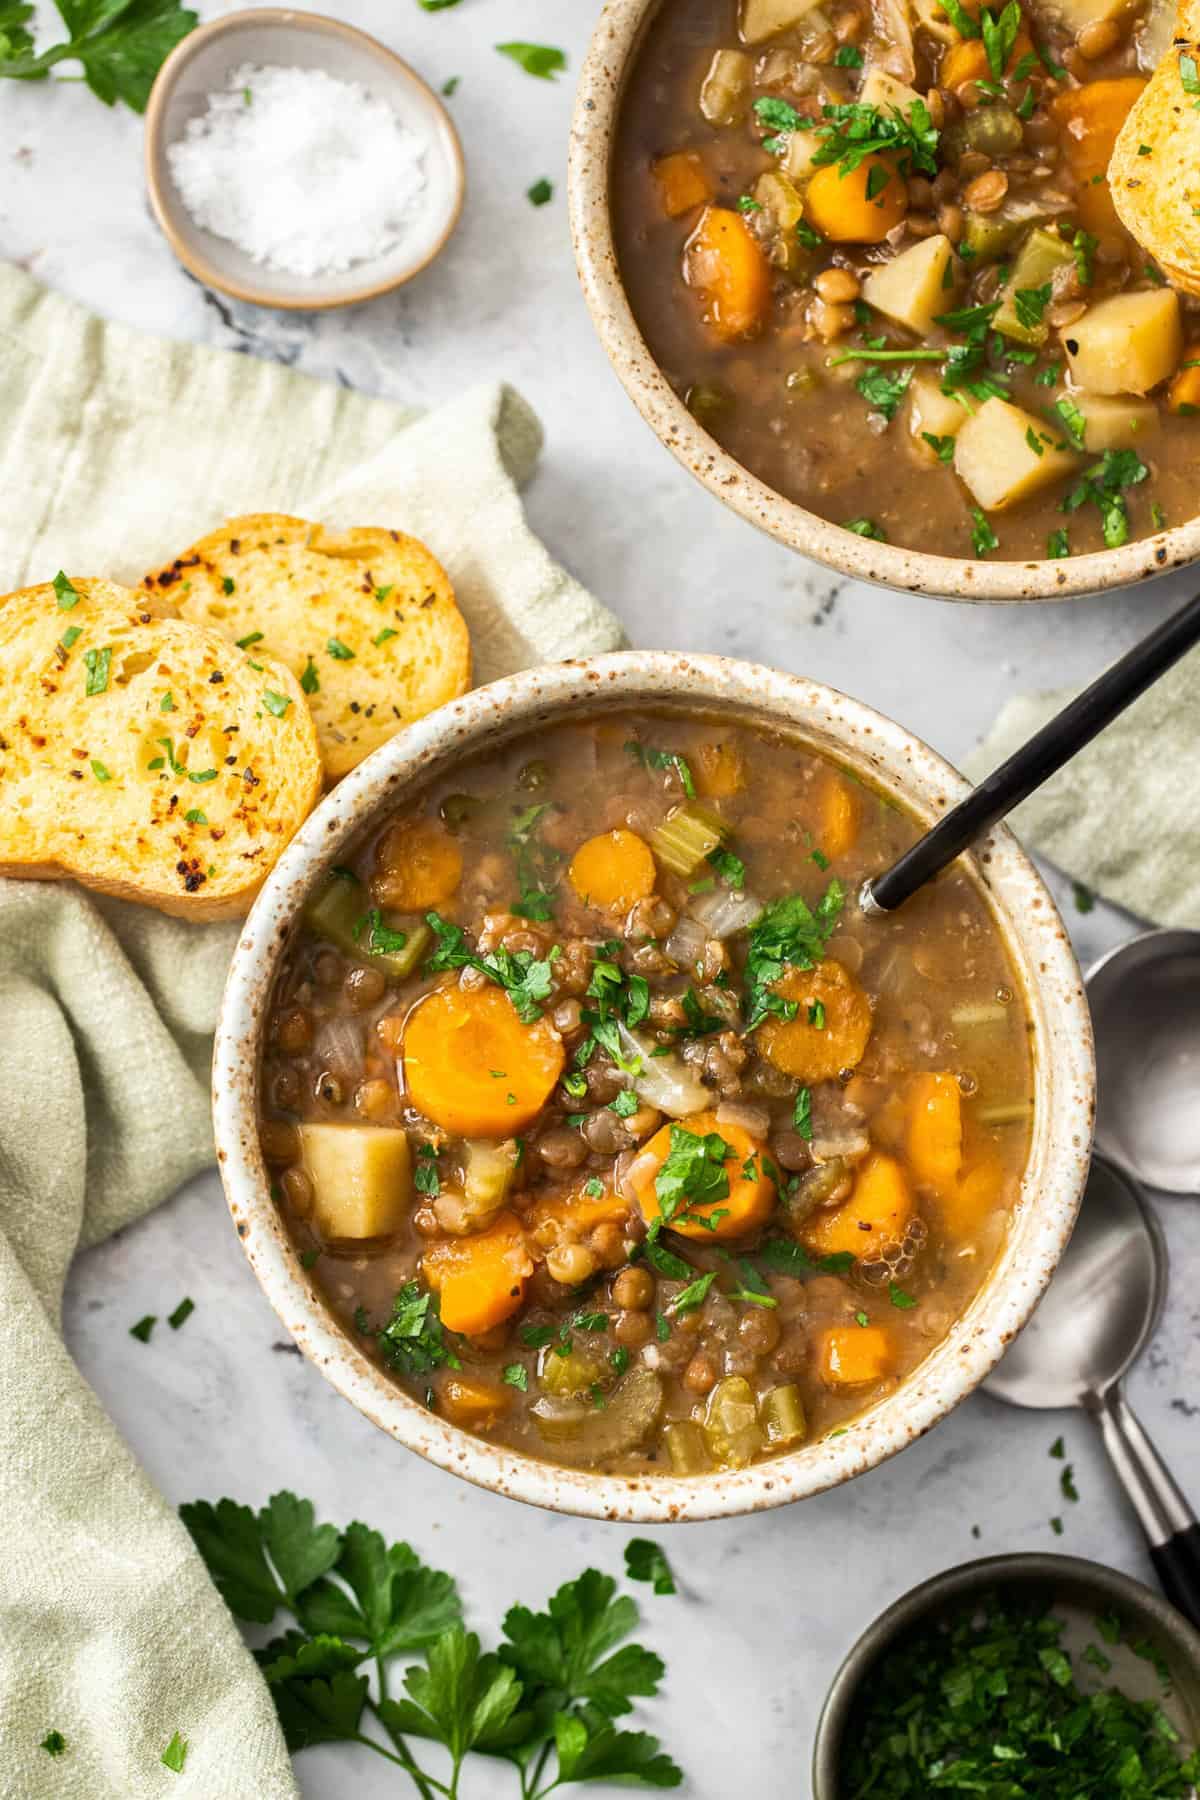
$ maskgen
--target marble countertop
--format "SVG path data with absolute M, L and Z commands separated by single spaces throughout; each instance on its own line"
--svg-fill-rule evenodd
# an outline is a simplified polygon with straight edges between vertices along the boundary
M 538 408 L 547 428 L 546 459 L 527 496 L 532 522 L 554 552 L 621 615 L 635 644 L 741 655 L 831 681 L 900 718 L 954 760 L 966 756 L 1011 693 L 1087 679 L 1172 606 L 1187 577 L 1128 594 L 1048 606 L 968 609 L 851 584 L 798 559 L 717 506 L 659 445 L 633 412 L 594 339 L 573 273 L 562 190 L 572 79 L 536 83 L 494 52 L 496 42 L 523 38 L 562 44 L 577 71 L 596 1 L 477 0 L 429 14 L 410 0 L 348 0 L 335 10 L 407 56 L 436 85 L 460 77 L 451 105 L 463 136 L 471 188 L 462 227 L 437 265 L 407 291 L 352 313 L 302 317 L 259 313 L 203 291 L 174 264 L 144 201 L 138 120 L 72 84 L 8 85 L 0 101 L 0 254 L 98 310 L 146 329 L 267 357 L 372 392 L 432 404 L 483 376 L 504 375 Z M 980 1554 L 1033 1547 L 1080 1553 L 1150 1578 L 1140 1537 L 1083 1418 L 1017 1413 L 979 1395 L 902 1456 L 834 1494 L 755 1518 L 674 1528 L 666 1536 L 684 1592 L 673 1601 L 643 1595 L 644 1637 L 667 1658 L 668 1680 L 648 1720 L 691 1773 L 690 1792 L 714 1800 L 747 1788 L 769 1797 L 805 1793 L 812 1727 L 831 1674 L 852 1639 L 889 1600 L 930 1572 Z M 70 1347 L 152 1477 L 173 1501 L 226 1494 L 256 1504 L 282 1485 L 308 1494 L 331 1521 L 362 1517 L 458 1574 L 472 1621 L 487 1634 L 512 1599 L 536 1601 L 589 1562 L 619 1574 L 626 1530 L 539 1513 L 471 1488 L 409 1456 L 358 1416 L 291 1348 L 241 1256 L 214 1176 L 206 1176 L 141 1225 L 77 1260 L 65 1306 Z M 1194 1288 L 1177 1280 L 1160 1332 L 1131 1379 L 1132 1398 L 1169 1460 L 1195 1470 L 1200 1387 L 1200 1314 Z M 388 1767 L 358 1752 L 319 1748 L 298 1760 L 308 1800 L 401 1793 Z M 1056 886 L 1084 962 L 1135 928 L 1103 905 L 1080 916 L 1063 882 Z M 1200 1210 L 1184 1201 L 1156 1201 L 1177 1270 L 1200 1260 Z M 127 1335 L 131 1322 L 187 1291 L 197 1307 L 184 1329 L 147 1349 Z M 1065 1504 L 1048 1446 L 1064 1431 L 1080 1502 Z M 540 176 L 556 184 L 552 203 L 534 210 L 524 192 Z M 202 2 L 206 19 L 234 8 Z

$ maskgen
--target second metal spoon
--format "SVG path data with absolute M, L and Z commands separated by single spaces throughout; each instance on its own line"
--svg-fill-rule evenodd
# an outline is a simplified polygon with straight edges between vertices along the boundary
M 1154 1565 L 1167 1598 L 1195 1625 L 1200 1625 L 1200 1523 L 1129 1406 L 1123 1390 L 1124 1376 L 1150 1337 L 1160 1313 L 1166 1289 L 1166 1251 L 1158 1228 L 1130 1180 L 1098 1157 L 1093 1162 L 1078 1223 L 1054 1277 L 1035 1314 L 983 1386 L 991 1394 L 1013 1404 L 1042 1409 L 1079 1406 L 1096 1422 L 1114 1467 L 1146 1533 Z

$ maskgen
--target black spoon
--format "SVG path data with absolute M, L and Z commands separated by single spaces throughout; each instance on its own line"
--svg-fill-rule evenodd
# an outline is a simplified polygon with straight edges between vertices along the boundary
M 894 911 L 1064 765 L 1184 655 L 1200 641 L 1200 597 L 1196 596 L 1125 654 L 991 774 L 888 869 L 864 885 L 859 900 L 864 912 L 875 915 Z

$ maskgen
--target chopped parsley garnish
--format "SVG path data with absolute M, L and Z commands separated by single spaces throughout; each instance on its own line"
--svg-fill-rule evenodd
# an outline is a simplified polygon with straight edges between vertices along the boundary
M 548 179 L 543 177 L 534 182 L 526 191 L 526 197 L 533 206 L 540 207 L 550 202 L 553 197 L 553 185 Z
M 511 906 L 512 913 L 533 921 L 546 922 L 552 918 L 560 853 L 545 843 L 538 834 L 539 822 L 550 809 L 549 802 L 530 806 L 517 814 L 509 829 L 506 845 L 514 861 L 520 896 Z
M 1193 96 L 1200 96 L 1200 70 L 1198 70 L 1196 58 L 1188 53 L 1181 53 L 1178 62 L 1181 83 L 1185 92 Z
M 79 601 L 81 596 L 61 569 L 54 577 L 52 584 L 56 597 L 57 608 L 64 611 L 73 609 Z
M 723 883 L 735 891 L 741 892 L 745 889 L 746 869 L 744 861 L 731 850 L 724 847 L 718 847 L 707 854 L 706 861 L 717 873 Z
M 264 636 L 263 632 L 259 630 L 255 630 L 236 640 L 237 647 L 244 649 L 248 649 L 258 642 L 262 641 Z
M 229 596 L 233 594 L 235 590 L 235 583 L 232 577 L 224 576 L 221 583 L 223 595 Z
M 306 665 L 299 678 L 299 682 L 302 690 L 307 696 L 320 691 L 319 675 L 310 653 L 306 661 Z
M 981 10 L 980 17 L 981 32 L 990 68 L 995 81 L 1002 82 L 1009 59 L 1022 25 L 1022 14 L 1019 0 L 1008 0 L 1008 3 L 998 15 L 986 7 Z
M 668 1154 L 655 1178 L 655 1190 L 663 1224 L 669 1223 L 681 1209 L 713 1204 L 729 1196 L 730 1184 L 725 1164 L 734 1154 L 731 1146 L 716 1132 L 700 1135 L 672 1122 L 670 1129 Z
M 633 1539 L 627 1544 L 624 1552 L 626 1573 L 629 1579 L 651 1583 L 655 1593 L 661 1596 L 672 1596 L 678 1591 L 666 1553 L 658 1544 L 646 1539 Z
M 1071 554 L 1068 533 L 1066 528 L 1057 528 L 1049 533 L 1047 540 L 1047 558 L 1052 559 L 1068 558 Z
M 1074 1481 L 1073 1466 L 1068 1463 L 1062 1470 L 1060 1478 L 1060 1487 L 1064 1498 L 1073 1503 L 1078 1503 L 1079 1495 Z
M 67 1747 L 67 1741 L 61 1732 L 52 1729 L 41 1742 L 39 1747 L 51 1756 L 56 1757 L 64 1753 Z
M 1073 899 L 1077 911 L 1083 914 L 1090 913 L 1095 907 L 1095 895 L 1087 886 L 1077 880 L 1073 885 Z M 1062 1445 L 1064 1441 L 1060 1438 L 1057 1442 L 1058 1448 L 1051 1451 L 1052 1455 L 1062 1456 L 1064 1452 Z
M 292 703 L 291 698 L 277 693 L 268 689 L 263 690 L 263 703 L 266 709 L 272 716 L 283 717 Z
M 326 647 L 327 653 L 334 659 L 340 661 L 354 660 L 355 654 L 340 638 L 332 637 L 327 640 Z
M 717 1278 L 717 1271 L 710 1271 L 699 1276 L 676 1295 L 668 1305 L 668 1311 L 677 1318 L 697 1309 L 702 1305 Z
M 503 946 L 484 955 L 469 947 L 464 930 L 443 919 L 434 911 L 425 916 L 437 940 L 437 949 L 424 965 L 428 974 L 467 967 L 475 968 L 507 991 L 520 1020 L 527 1024 L 541 1016 L 540 1002 L 548 997 L 552 984 L 552 964 L 560 952 L 556 945 L 545 959 L 536 959 L 531 950 L 509 951 Z
M 388 627 L 384 627 L 372 640 L 373 647 L 380 647 L 391 638 L 398 635 L 395 629 Z
M 948 464 L 953 460 L 955 445 L 955 438 L 951 435 L 937 435 L 922 431 L 922 439 L 933 451 L 940 462 Z
M 438 1162 L 438 1152 L 433 1145 L 426 1143 L 418 1147 L 413 1179 L 416 1190 L 427 1197 L 436 1198 L 441 1190 Z
M 623 1089 L 610 1104 L 610 1110 L 621 1118 L 628 1118 L 640 1109 L 640 1103 L 635 1092 L 629 1089 Z
M 145 1315 L 131 1328 L 129 1334 L 144 1344 L 148 1343 L 157 1320 L 157 1315 Z
M 893 1306 L 901 1310 L 908 1310 L 914 1308 L 918 1301 L 894 1281 L 889 1283 L 889 1297 Z
M 512 60 L 527 73 L 540 79 L 552 80 L 567 67 L 567 58 L 562 50 L 555 47 L 519 41 L 513 41 L 494 46 L 498 52 Z
M 795 234 L 798 240 L 803 247 L 810 250 L 819 248 L 825 241 L 822 235 L 805 220 L 801 219 L 796 223 Z
M 645 746 L 632 740 L 625 743 L 625 751 L 645 768 L 672 771 L 677 774 L 687 798 L 696 799 L 696 790 L 690 766 L 680 754 Z
M 1036 385 L 1047 387 L 1054 386 L 1061 376 L 1062 366 L 1059 362 L 1047 365 L 1037 372 L 1033 378 Z
M 872 367 L 856 379 L 855 387 L 872 409 L 882 414 L 889 422 L 894 416 L 907 390 L 915 372 L 910 360 L 904 367 L 892 373 L 881 367 Z
M 844 44 L 839 47 L 834 58 L 834 63 L 837 67 L 857 69 L 863 67 L 863 57 L 861 52 L 855 44 Z
M 1014 308 L 1018 322 L 1027 329 L 1032 329 L 1041 323 L 1046 308 L 1051 298 L 1052 286 L 1049 281 L 1039 287 L 1031 289 L 1017 289 L 1014 295 Z
M 168 1323 L 171 1329 L 178 1330 L 186 1321 L 195 1309 L 195 1303 L 191 1298 L 185 1296 L 168 1317 Z
M 1076 403 L 1068 395 L 1063 395 L 1055 402 L 1054 411 L 1067 430 L 1070 437 L 1077 447 L 1083 448 L 1086 430 L 1086 418 Z
M 845 892 L 841 882 L 834 876 L 814 909 L 799 894 L 787 895 L 769 904 L 751 929 L 745 970 L 747 1030 L 752 1030 L 770 1014 L 787 1018 L 795 1017 L 796 1003 L 784 999 L 770 991 L 789 966 L 810 970 L 820 961 L 844 904 Z
M 843 529 L 865 538 L 883 542 L 887 542 L 885 531 L 874 521 L 865 517 L 843 521 Z
M 525 1393 L 528 1389 L 528 1371 L 522 1363 L 512 1363 L 503 1368 L 503 1380 L 505 1384 Z
M 764 210 L 761 204 L 749 194 L 743 194 L 738 197 L 737 208 L 742 214 L 747 215 Z
M 1140 483 L 1148 477 L 1149 471 L 1136 452 L 1129 450 L 1105 450 L 1101 461 L 1086 472 L 1078 484 L 1061 503 L 1060 510 L 1069 513 L 1093 502 L 1100 511 L 1103 536 L 1107 548 L 1118 548 L 1127 541 L 1129 534 L 1129 519 L 1127 503 L 1122 490 Z
M 813 1134 L 811 1090 L 807 1087 L 802 1087 L 798 1090 L 793 1107 L 793 1126 L 800 1137 L 811 1141 Z
M 447 1343 L 438 1311 L 436 1297 L 415 1279 L 403 1284 L 394 1297 L 391 1318 L 378 1335 L 379 1350 L 385 1361 L 399 1372 L 410 1375 L 425 1373 L 441 1365 L 457 1369 L 462 1365 Z
M 1092 286 L 1093 274 L 1092 258 L 1098 246 L 1098 239 L 1082 229 L 1077 229 L 1069 240 L 1073 249 L 1077 274 L 1081 285 Z
M 86 673 L 85 684 L 85 695 L 90 697 L 103 693 L 108 688 L 112 653 L 112 646 L 107 646 L 100 648 L 89 648 L 82 654 Z
M 996 535 L 982 510 L 976 506 L 971 509 L 973 523 L 972 534 L 972 546 L 976 556 L 983 557 L 998 547 L 999 541 Z
M 104 763 L 97 759 L 91 759 L 90 766 L 95 779 L 102 784 L 109 782 L 112 778 L 110 772 Z

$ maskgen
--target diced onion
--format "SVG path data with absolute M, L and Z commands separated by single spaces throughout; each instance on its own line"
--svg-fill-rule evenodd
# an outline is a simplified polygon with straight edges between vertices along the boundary
M 763 903 L 750 894 L 735 892 L 719 886 L 710 893 L 696 897 L 691 904 L 691 914 L 700 920 L 708 937 L 722 939 L 749 928 L 763 912 Z
M 1003 1023 L 1008 1019 L 1008 1008 L 1000 1002 L 990 1002 L 965 1005 L 951 1010 L 950 1021 L 956 1027 L 968 1029 Z
M 661 1056 L 653 1056 L 654 1045 L 631 1032 L 618 1019 L 617 1028 L 623 1052 L 629 1061 L 637 1060 L 641 1065 L 631 1078 L 631 1085 L 644 1103 L 674 1118 L 683 1118 L 705 1109 L 712 1097 L 692 1068 L 673 1051 Z
M 663 945 L 664 952 L 678 967 L 693 970 L 702 958 L 705 946 L 710 935 L 701 921 L 684 913 Z
M 343 1016 L 333 1015 L 321 1023 L 316 1034 L 314 1044 L 314 1059 L 317 1064 L 341 1081 L 355 1080 L 363 1070 L 364 1052 L 361 1025 Z
M 870 1147 L 870 1140 L 864 1131 L 839 1134 L 814 1134 L 811 1145 L 813 1156 L 818 1162 L 827 1162 L 835 1159 L 856 1160 L 866 1155 Z
M 770 1128 L 770 1114 L 767 1107 L 745 1102 L 722 1101 L 715 1112 L 718 1125 L 739 1126 L 753 1137 L 761 1140 L 766 1139 Z

